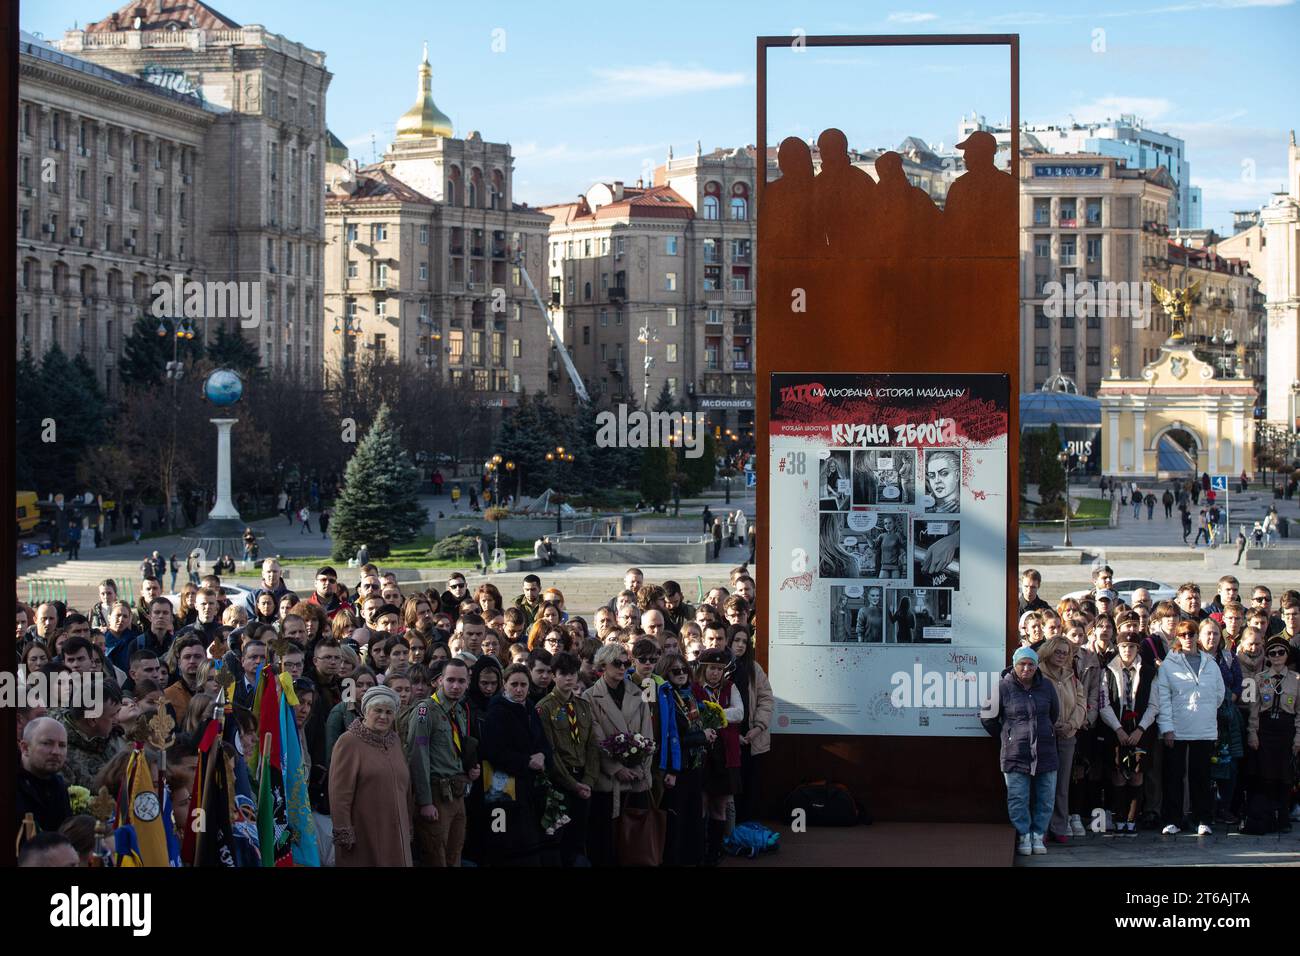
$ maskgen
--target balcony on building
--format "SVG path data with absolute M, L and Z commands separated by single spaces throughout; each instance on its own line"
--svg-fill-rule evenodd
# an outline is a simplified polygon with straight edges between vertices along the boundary
M 609 287 L 608 292 L 608 298 L 610 302 L 625 302 L 627 299 L 627 292 L 626 287 L 619 285 Z

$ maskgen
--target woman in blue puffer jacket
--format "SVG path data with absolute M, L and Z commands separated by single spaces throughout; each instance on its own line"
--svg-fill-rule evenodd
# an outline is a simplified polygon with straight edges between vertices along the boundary
M 1001 740 L 1000 764 L 1006 781 L 1009 819 L 1017 832 L 1017 852 L 1022 855 L 1047 853 L 1043 840 L 1053 812 L 1058 764 L 1055 727 L 1059 714 L 1059 702 L 1054 686 L 1039 673 L 1037 653 L 1028 647 L 1021 647 L 1013 655 L 1011 667 L 1004 671 L 996 688 L 996 694 L 981 717 L 987 731 Z

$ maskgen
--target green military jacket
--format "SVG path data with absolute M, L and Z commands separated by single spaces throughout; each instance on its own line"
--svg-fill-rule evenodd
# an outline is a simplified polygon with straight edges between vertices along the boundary
M 526 620 L 526 626 L 530 626 L 535 620 L 538 612 L 541 606 L 541 601 L 531 604 L 527 602 L 521 593 L 515 599 L 513 604 L 522 611 Z
M 60 772 L 68 786 L 77 785 L 92 789 L 94 780 L 99 771 L 114 757 L 130 747 L 123 735 L 116 733 L 108 737 L 89 737 L 79 729 L 67 710 L 57 710 L 49 714 L 65 726 L 68 744 L 66 764 Z
M 574 692 L 566 702 L 553 690 L 539 701 L 537 708 L 545 734 L 553 750 L 550 775 L 555 785 L 569 792 L 576 792 L 578 785 L 594 786 L 599 765 L 600 752 L 594 730 L 591 704 Z M 575 706 L 577 740 L 570 725 L 566 705 L 570 702 Z M 569 768 L 583 767 L 581 778 L 576 778 Z
M 477 741 L 470 737 L 463 702 L 454 702 L 434 696 L 416 704 L 407 729 L 406 747 L 416 805 L 421 807 L 449 800 L 464 796 L 464 787 L 468 780 L 464 769 L 477 761 Z

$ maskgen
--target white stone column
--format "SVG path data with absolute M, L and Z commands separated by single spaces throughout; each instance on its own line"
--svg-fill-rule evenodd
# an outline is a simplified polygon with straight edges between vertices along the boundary
M 1208 466 L 1206 470 L 1213 476 L 1218 473 L 1219 468 L 1218 455 L 1219 433 L 1219 408 L 1217 402 L 1205 409 L 1208 452 Z
M 1232 476 L 1240 475 L 1246 467 L 1245 451 L 1246 431 L 1245 413 L 1243 407 L 1239 406 L 1234 408 L 1232 417 L 1233 431 L 1233 448 L 1234 460 L 1232 470 Z
M 233 503 L 231 492 L 231 429 L 238 419 L 212 419 L 211 422 L 218 427 L 217 495 L 217 499 L 208 516 L 209 519 L 229 519 L 240 520 L 240 516 Z
M 1146 473 L 1145 463 L 1146 457 L 1145 408 L 1136 408 L 1133 413 L 1134 425 L 1134 473 L 1140 475 Z
M 1109 438 L 1108 445 L 1109 473 L 1113 475 L 1120 474 L 1120 409 L 1113 405 L 1108 411 L 1109 419 Z

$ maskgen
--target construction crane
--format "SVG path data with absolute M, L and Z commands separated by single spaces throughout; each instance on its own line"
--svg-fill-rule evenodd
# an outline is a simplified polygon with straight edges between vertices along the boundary
M 551 320 L 550 311 L 533 283 L 523 262 L 522 255 L 517 249 L 512 263 L 519 269 L 525 283 L 542 313 L 553 344 L 557 350 L 577 395 L 582 402 L 589 403 L 591 400 L 584 383 L 575 367 L 558 331 Z

